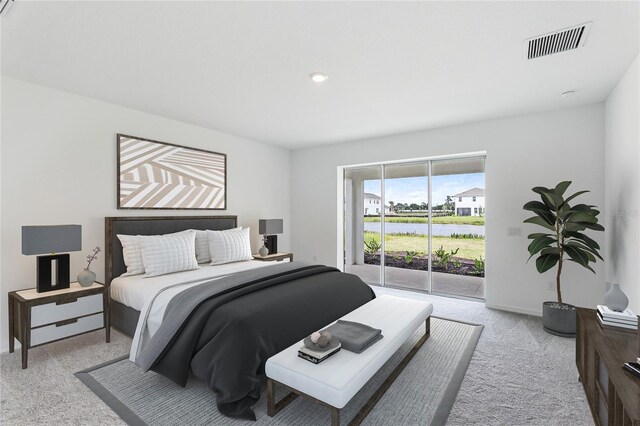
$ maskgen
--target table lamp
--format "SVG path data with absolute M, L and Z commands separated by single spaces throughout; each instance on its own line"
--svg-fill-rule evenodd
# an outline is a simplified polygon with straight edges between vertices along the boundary
M 61 289 L 69 288 L 70 282 L 70 256 L 67 252 L 82 250 L 81 231 L 81 225 L 54 225 L 50 226 L 22 226 L 22 255 L 38 255 L 37 260 L 37 281 L 36 286 L 37 292 L 44 292 Z
M 283 233 L 283 219 L 259 219 L 259 234 L 264 235 L 265 237 L 265 247 L 269 250 L 269 254 L 273 254 L 277 253 L 277 234 Z

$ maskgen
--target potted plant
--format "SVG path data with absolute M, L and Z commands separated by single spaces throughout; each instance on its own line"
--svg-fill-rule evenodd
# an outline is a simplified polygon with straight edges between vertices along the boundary
M 589 263 L 596 263 L 596 258 L 603 260 L 599 253 L 600 245 L 582 231 L 604 231 L 604 227 L 598 223 L 599 212 L 593 205 L 579 204 L 569 204 L 575 198 L 590 191 L 579 191 L 564 199 L 564 194 L 570 185 L 571 181 L 562 181 L 552 189 L 541 187 L 535 187 L 531 190 L 540 195 L 541 201 L 530 201 L 523 206 L 524 210 L 532 211 L 536 215 L 524 221 L 545 228 L 546 232 L 534 233 L 527 236 L 532 240 L 528 247 L 530 258 L 537 255 L 536 264 L 537 271 L 541 274 L 557 266 L 556 281 L 557 302 L 549 301 L 543 303 L 543 324 L 546 331 L 552 334 L 565 337 L 575 337 L 575 307 L 562 302 L 561 285 L 561 275 L 565 261 L 574 262 L 595 273 Z

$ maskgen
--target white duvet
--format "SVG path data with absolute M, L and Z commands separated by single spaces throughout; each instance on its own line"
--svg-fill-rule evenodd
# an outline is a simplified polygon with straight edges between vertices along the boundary
M 142 275 L 119 277 L 112 280 L 110 287 L 111 298 L 130 307 L 140 311 L 140 315 L 133 340 L 129 359 L 134 362 L 138 352 L 160 327 L 168 303 L 178 293 L 190 287 L 235 273 L 247 270 L 271 266 L 278 262 L 268 262 L 251 260 L 214 266 L 203 266 L 198 269 L 159 276 L 146 278 Z M 211 285 L 216 285 L 214 281 Z

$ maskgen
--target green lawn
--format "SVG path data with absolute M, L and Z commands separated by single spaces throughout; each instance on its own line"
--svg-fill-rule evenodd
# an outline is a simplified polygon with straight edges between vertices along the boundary
M 454 224 L 477 225 L 483 226 L 485 223 L 485 217 L 471 216 L 444 216 L 440 217 L 433 217 L 433 224 Z M 385 219 L 385 223 L 428 223 L 428 217 L 410 217 L 388 216 Z M 364 217 L 364 222 L 380 222 L 380 217 Z
M 432 242 L 434 251 L 441 246 L 448 251 L 460 248 L 456 256 L 457 257 L 468 259 L 474 259 L 485 258 L 484 249 L 485 239 L 456 239 L 440 236 L 434 236 Z M 426 235 L 405 235 L 387 234 L 385 238 L 385 249 L 387 253 L 394 252 L 398 252 L 415 251 L 424 255 L 428 249 L 428 241 Z M 374 240 L 380 243 L 380 234 L 372 232 L 365 232 L 365 241 Z

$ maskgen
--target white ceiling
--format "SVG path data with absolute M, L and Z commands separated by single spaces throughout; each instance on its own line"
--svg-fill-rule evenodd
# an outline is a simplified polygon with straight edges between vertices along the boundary
M 2 19 L 2 74 L 260 141 L 295 149 L 318 144 L 344 141 L 602 101 L 639 52 L 639 2 L 177 2 L 27 2 L 18 0 Z M 524 39 L 593 20 L 585 48 L 529 61 L 523 59 Z M 324 84 L 314 84 L 307 76 L 314 71 L 325 71 L 330 77 Z M 560 93 L 569 89 L 578 91 L 573 97 L 562 99 Z

